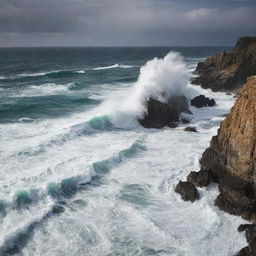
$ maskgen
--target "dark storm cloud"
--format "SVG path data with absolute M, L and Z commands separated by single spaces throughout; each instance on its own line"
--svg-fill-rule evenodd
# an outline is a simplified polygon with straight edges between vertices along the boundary
M 256 35 L 256 5 L 251 0 L 218 0 L 214 1 L 204 0 L 183 0 L 177 1 L 165 0 L 62 0 L 0 0 L 0 46 L 15 46 L 38 45 L 46 46 L 55 45 L 65 46 L 110 45 L 201 45 L 232 44 L 239 36 Z

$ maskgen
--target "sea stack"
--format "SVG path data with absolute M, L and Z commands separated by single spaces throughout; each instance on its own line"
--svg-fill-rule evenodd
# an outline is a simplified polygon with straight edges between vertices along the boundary
M 235 91 L 241 88 L 246 81 L 248 77 L 256 74 L 256 37 L 244 37 L 239 39 L 236 45 L 231 52 L 227 52 L 223 51 L 213 56 L 206 59 L 205 62 L 200 62 L 195 70 L 199 77 L 196 77 L 191 80 L 192 84 L 201 85 L 201 87 L 206 89 L 210 88 L 214 91 L 224 91 L 222 92 Z
M 256 75 L 248 78 L 247 82 L 239 92 L 237 100 L 230 113 L 221 124 L 217 135 L 212 138 L 209 148 L 204 152 L 200 161 L 202 170 L 210 171 L 218 177 L 220 194 L 216 200 L 216 205 L 222 209 L 232 214 L 240 215 L 249 220 L 256 220 Z

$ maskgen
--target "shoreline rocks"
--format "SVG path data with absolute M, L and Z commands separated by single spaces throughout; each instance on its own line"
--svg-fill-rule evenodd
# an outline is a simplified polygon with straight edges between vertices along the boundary
M 222 122 L 218 131 L 218 135 L 213 137 L 209 148 L 205 150 L 200 161 L 201 168 L 211 172 L 218 177 L 219 187 L 220 194 L 216 200 L 216 205 L 221 209 L 231 214 L 239 215 L 249 220 L 256 220 L 256 177 L 255 173 L 256 169 L 256 76 L 248 78 L 248 81 L 241 90 L 238 96 L 237 100 L 230 113 Z
M 227 52 L 223 51 L 211 57 L 207 58 L 204 62 L 200 62 L 197 67 L 195 71 L 199 76 L 191 79 L 192 84 L 200 85 L 201 87 L 206 89 L 210 88 L 214 91 L 220 91 L 227 92 L 234 91 L 241 88 L 246 81 L 248 76 L 256 75 L 256 37 L 244 37 L 239 39 L 236 45 L 231 52 Z

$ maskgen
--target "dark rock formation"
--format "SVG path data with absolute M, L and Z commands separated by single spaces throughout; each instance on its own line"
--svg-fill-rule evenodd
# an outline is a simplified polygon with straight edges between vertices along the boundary
M 203 187 L 208 186 L 211 180 L 211 175 L 210 171 L 202 170 L 201 170 L 198 172 L 192 171 L 187 177 L 187 181 L 198 187 Z
M 250 224 L 252 225 L 245 224 L 247 225 L 240 225 L 238 229 L 241 232 L 246 231 L 246 239 L 249 245 L 246 247 L 240 250 L 236 256 L 256 256 L 256 225 L 254 224 Z
M 215 105 L 216 103 L 214 99 L 210 99 L 210 98 L 204 96 L 204 95 L 201 95 L 197 96 L 191 100 L 191 105 L 197 107 L 197 108 L 208 107 L 208 106 L 211 107 Z
M 231 52 L 227 52 L 223 51 L 213 56 L 208 58 L 203 62 L 199 63 L 196 70 L 199 76 L 190 80 L 194 84 L 200 85 L 204 88 L 209 88 L 215 91 L 232 91 L 241 88 L 246 81 L 248 76 L 256 75 L 256 37 L 245 37 L 239 39 L 236 45 Z
M 175 192 L 180 194 L 182 199 L 185 201 L 189 201 L 193 202 L 199 198 L 199 195 L 197 190 L 193 184 L 189 182 L 185 182 L 179 181 L 180 182 L 176 185 Z
M 197 132 L 197 131 L 196 127 L 187 127 L 183 130 L 185 131 L 192 132 Z
M 147 103 L 147 112 L 142 119 L 138 119 L 138 120 L 143 127 L 148 128 L 162 128 L 166 126 L 168 126 L 172 128 L 175 128 L 179 122 L 179 116 L 181 112 L 185 112 L 189 113 L 189 106 L 186 97 L 182 96 L 177 96 L 179 97 L 173 97 L 169 99 L 167 103 L 164 103 L 159 101 L 152 98 L 151 97 Z
M 189 124 L 190 122 L 190 120 L 185 118 L 181 118 L 180 122 L 181 120 L 181 123 L 185 124 Z
M 235 104 L 231 110 L 230 114 L 222 122 L 218 131 L 218 135 L 213 137 L 209 148 L 204 152 L 201 160 L 200 161 L 202 169 L 210 171 L 218 177 L 220 194 L 216 200 L 216 205 L 220 207 L 223 210 L 236 215 L 240 215 L 247 219 L 256 220 L 256 133 L 256 76 L 248 78 L 248 81 L 241 90 Z

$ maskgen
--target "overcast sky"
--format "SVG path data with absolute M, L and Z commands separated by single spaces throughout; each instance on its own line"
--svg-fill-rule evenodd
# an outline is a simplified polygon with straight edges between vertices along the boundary
M 185 45 L 232 45 L 240 36 L 256 35 L 256 0 L 0 0 L 0 46 L 162 46 Z

